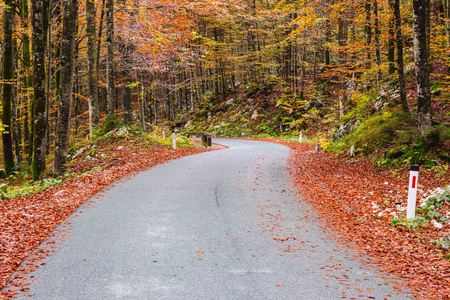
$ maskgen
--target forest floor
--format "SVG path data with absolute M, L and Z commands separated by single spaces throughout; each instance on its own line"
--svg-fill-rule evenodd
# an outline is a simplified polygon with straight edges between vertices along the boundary
M 374 263 L 390 273 L 406 280 L 406 287 L 412 290 L 418 299 L 450 299 L 450 251 L 437 246 L 436 240 L 450 233 L 450 198 L 440 208 L 439 213 L 446 216 L 446 223 L 442 226 L 434 226 L 432 220 L 419 221 L 417 229 L 406 226 L 393 226 L 396 219 L 404 223 L 409 181 L 409 165 L 397 171 L 378 169 L 368 157 L 351 158 L 345 155 L 338 156 L 328 153 L 316 153 L 315 148 L 304 143 L 290 142 L 277 140 L 277 142 L 288 146 L 292 149 L 291 174 L 303 200 L 310 204 L 324 219 L 328 228 L 332 228 L 352 243 L 355 248 L 369 254 Z M 434 170 L 421 170 L 419 177 L 418 204 L 423 203 L 426 197 L 434 195 L 450 184 L 450 172 L 439 173 Z M 416 217 L 423 213 L 424 218 L 426 212 L 418 211 Z
M 355 248 L 368 253 L 375 263 L 392 274 L 405 279 L 407 287 L 414 291 L 417 298 L 430 299 L 450 299 L 450 273 L 449 250 L 441 249 L 432 241 L 450 233 L 450 224 L 446 223 L 441 229 L 436 228 L 429 222 L 422 222 L 416 229 L 405 226 L 392 227 L 392 219 L 401 218 L 406 206 L 408 178 L 407 168 L 395 172 L 376 168 L 369 158 L 341 156 L 316 152 L 314 147 L 303 143 L 263 139 L 289 146 L 292 150 L 290 171 L 303 199 L 316 209 L 329 228 L 351 241 Z M 51 253 L 35 253 L 32 264 L 21 266 L 15 276 L 11 277 L 26 257 L 63 221 L 83 203 L 118 179 L 172 159 L 205 151 L 205 148 L 181 148 L 174 150 L 155 145 L 144 147 L 140 139 L 121 138 L 98 145 L 95 152 L 86 151 L 70 164 L 71 171 L 94 170 L 78 177 L 67 180 L 61 185 L 30 196 L 0 200 L 0 218 L 0 299 L 12 298 L 11 288 L 27 292 L 27 283 L 23 275 L 31 272 L 40 265 L 40 260 Z M 449 171 L 442 174 L 427 170 L 422 171 L 419 180 L 419 200 L 450 183 Z M 450 201 L 441 208 L 442 213 L 450 213 Z M 88 153 L 92 156 L 105 159 L 86 160 Z

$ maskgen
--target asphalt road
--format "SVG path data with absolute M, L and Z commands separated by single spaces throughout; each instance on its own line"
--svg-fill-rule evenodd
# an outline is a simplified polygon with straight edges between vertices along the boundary
M 295 192 L 288 175 L 289 148 L 280 145 L 252 141 L 214 140 L 230 148 L 187 157 L 158 166 L 129 179 L 120 181 L 97 198 L 90 200 L 62 225 L 56 238 L 59 250 L 43 261 L 43 265 L 31 275 L 34 279 L 29 291 L 35 299 L 224 299 L 385 299 L 408 299 L 407 294 L 399 294 L 393 290 L 389 279 L 382 279 L 374 267 L 361 267 L 361 262 L 354 257 L 357 253 L 335 239 L 332 232 L 301 199 Z

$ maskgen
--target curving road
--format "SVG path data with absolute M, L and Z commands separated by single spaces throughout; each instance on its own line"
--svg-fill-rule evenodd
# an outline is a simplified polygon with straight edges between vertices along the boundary
M 204 153 L 170 162 L 139 174 L 132 179 L 122 180 L 96 198 L 92 199 L 82 207 L 60 227 L 65 239 L 56 238 L 61 248 L 43 261 L 43 265 L 31 275 L 34 280 L 29 289 L 33 299 L 222 299 L 309 299 L 409 299 L 408 295 L 391 290 L 391 280 L 381 279 L 373 268 L 362 267 L 354 252 L 337 241 L 315 215 L 312 209 L 303 203 L 291 184 L 287 170 L 290 150 L 282 145 L 252 141 L 214 140 L 229 147 L 225 150 Z

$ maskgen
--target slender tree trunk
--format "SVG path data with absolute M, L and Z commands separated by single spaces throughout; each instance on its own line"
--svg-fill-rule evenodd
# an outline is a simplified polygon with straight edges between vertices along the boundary
M 447 41 L 446 39 L 447 45 L 447 47 L 450 47 L 450 0 L 444 0 L 444 13 L 445 23 L 446 33 Z
M 395 25 L 396 38 L 397 52 L 397 65 L 398 79 L 400 95 L 400 101 L 402 106 L 402 110 L 407 113 L 409 113 L 409 111 L 406 94 L 406 87 L 404 71 L 404 66 L 403 47 L 404 47 L 402 31 L 401 28 L 402 24 L 400 8 L 400 0 L 391 0 L 393 8 L 394 13 Z
M 13 41 L 13 19 L 14 15 L 13 0 L 5 0 L 3 27 L 4 38 L 2 47 L 3 53 L 3 62 L 2 71 L 3 69 L 2 84 L 3 89 L 2 100 L 2 123 L 4 127 L 2 134 L 3 149 L 4 167 L 5 175 L 10 176 L 15 166 L 14 161 L 12 139 L 11 112 L 11 105 L 14 100 L 13 98 L 14 76 L 14 64 Z
M 389 36 L 388 45 L 388 54 L 389 70 L 389 74 L 394 76 L 395 72 L 395 28 L 394 30 L 395 18 L 393 12 L 392 15 L 389 20 L 389 27 L 388 32 Z
M 78 0 L 67 0 L 64 4 L 64 15 L 62 36 L 61 57 L 61 93 L 58 108 L 58 114 L 54 166 L 53 170 L 56 174 L 61 175 L 63 174 L 66 168 L 67 158 L 69 145 L 70 125 L 71 107 L 73 91 L 73 81 L 74 55 L 76 31 L 78 12 Z
M 342 20 L 341 18 L 338 22 L 338 43 L 340 47 L 339 54 L 340 62 L 341 66 L 346 64 L 346 55 L 344 50 L 343 49 L 347 44 L 347 26 L 346 21 Z M 346 78 L 343 74 L 340 79 L 341 83 L 341 93 L 339 97 L 339 114 L 340 118 L 343 118 L 346 112 L 345 111 L 345 107 L 347 99 L 347 95 L 345 94 L 346 88 Z
M 122 110 L 123 122 L 126 124 L 131 124 L 132 120 L 132 108 L 131 104 L 132 98 L 132 90 L 129 86 L 125 86 L 122 90 Z
M 107 0 L 105 9 L 106 11 L 106 23 L 107 35 L 106 39 L 107 49 L 107 55 L 106 78 L 107 100 L 107 115 L 113 116 L 116 106 L 115 83 L 115 77 L 114 54 L 114 45 L 115 47 L 114 38 L 114 0 Z
M 95 23 L 96 9 L 94 0 L 86 0 L 87 26 L 87 37 L 88 39 L 87 44 L 88 66 L 88 82 L 89 94 L 88 98 L 89 108 L 89 118 L 90 138 L 93 138 L 95 134 L 99 127 L 99 116 L 98 93 L 98 80 L 96 44 L 96 25 Z
M 428 31 L 429 25 L 426 24 L 430 21 L 429 12 L 429 0 L 413 0 L 413 23 L 414 43 L 415 69 L 416 73 L 418 100 L 418 120 L 419 134 L 423 136 L 432 124 L 432 112 L 431 101 L 429 60 Z
M 371 1 L 366 0 L 365 3 L 366 16 L 365 31 L 366 48 L 367 54 L 367 60 L 368 60 L 367 64 L 370 68 L 371 53 L 372 33 L 372 26 L 371 7 Z
M 381 69 L 380 71 L 381 65 L 381 60 L 380 39 L 380 34 L 379 15 L 378 4 L 378 0 L 374 0 L 373 4 L 374 16 L 374 28 L 375 38 L 374 36 L 375 42 L 375 52 L 377 68 L 377 78 L 379 82 L 381 79 Z
M 23 24 L 24 32 L 22 36 L 23 49 L 23 53 L 22 57 L 25 76 L 24 77 L 24 88 L 26 93 L 24 97 L 25 101 L 25 105 L 23 121 L 24 134 L 23 135 L 24 145 L 28 163 L 31 164 L 32 150 L 32 144 L 33 146 L 31 130 L 32 126 L 31 118 L 32 112 L 32 107 L 30 99 L 31 95 L 28 90 L 28 89 L 32 88 L 33 82 L 31 74 L 31 62 L 30 41 L 28 33 L 28 28 L 29 10 L 28 1 L 24 0 L 22 3 L 22 12 Z
M 35 0 L 31 2 L 32 4 L 32 27 L 33 31 L 32 35 L 33 47 L 33 88 L 34 92 L 32 108 L 33 110 L 33 148 L 32 169 L 33 179 L 37 180 L 45 169 L 45 144 L 46 130 L 47 128 L 45 111 L 46 107 L 46 99 L 45 84 L 46 82 L 45 69 L 46 31 L 48 19 L 46 16 L 47 12 L 46 11 L 47 4 L 45 0 Z
M 330 25 L 330 21 L 327 17 L 325 27 L 325 44 L 326 42 L 325 51 L 325 65 L 328 66 L 330 65 L 330 53 L 329 44 L 331 40 L 330 35 L 331 35 L 330 30 L 331 32 Z

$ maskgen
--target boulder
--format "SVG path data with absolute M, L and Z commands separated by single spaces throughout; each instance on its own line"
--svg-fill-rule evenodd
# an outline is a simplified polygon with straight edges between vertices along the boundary
M 350 120 L 340 125 L 338 129 L 334 132 L 333 136 L 333 140 L 339 140 L 355 131 L 359 126 L 361 123 L 361 121 L 359 120 Z

